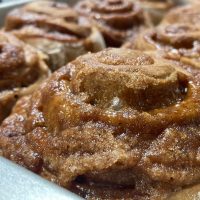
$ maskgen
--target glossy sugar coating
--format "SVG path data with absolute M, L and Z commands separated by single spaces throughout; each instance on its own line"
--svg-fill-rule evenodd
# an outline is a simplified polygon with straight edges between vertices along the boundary
M 8 33 L 1 31 L 0 34 L 0 124 L 4 118 L 8 116 L 12 108 L 19 97 L 32 92 L 35 87 L 48 75 L 48 71 L 47 67 L 42 60 L 41 56 L 33 49 L 29 46 L 20 41 L 12 35 Z
M 200 135 L 199 119 L 200 115 L 200 91 L 199 82 L 195 76 L 169 61 L 144 54 L 142 52 L 125 49 L 108 49 L 95 54 L 87 54 L 78 58 L 54 73 L 34 94 L 19 101 L 12 113 L 3 123 L 0 129 L 0 146 L 2 155 L 24 166 L 50 180 L 77 193 L 87 199 L 164 199 L 174 191 L 179 190 L 186 186 L 200 182 L 200 161 L 199 157 Z

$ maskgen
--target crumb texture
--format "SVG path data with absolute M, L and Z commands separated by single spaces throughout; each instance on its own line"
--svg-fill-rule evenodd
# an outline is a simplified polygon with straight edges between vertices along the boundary
M 0 128 L 0 147 L 3 155 L 54 182 L 73 191 L 87 199 L 165 199 L 171 192 L 196 183 L 200 182 L 200 128 L 199 124 L 200 114 L 200 88 L 198 80 L 190 73 L 172 62 L 136 51 L 127 49 L 107 49 L 95 54 L 89 53 L 80 57 L 57 71 L 31 96 L 25 97 L 18 102 L 10 116 L 5 120 Z

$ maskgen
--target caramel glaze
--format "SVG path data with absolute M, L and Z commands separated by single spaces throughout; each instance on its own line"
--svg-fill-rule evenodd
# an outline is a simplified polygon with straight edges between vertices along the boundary
M 2 155 L 20 164 L 50 180 L 77 193 L 87 199 L 164 199 L 174 191 L 179 190 L 183 187 L 200 182 L 200 161 L 199 157 L 200 135 L 199 121 L 200 117 L 200 91 L 199 80 L 195 76 L 169 61 L 144 54 L 140 52 L 126 49 L 107 49 L 94 55 L 90 53 L 80 57 L 57 71 L 36 91 L 30 96 L 25 97 L 18 102 L 12 113 L 3 123 L 0 128 L 0 151 Z
M 90 27 L 84 24 L 81 20 L 76 12 L 71 8 L 67 4 L 63 3 L 45 1 L 37 2 L 39 1 L 25 5 L 24 7 L 15 9 L 8 14 L 6 18 L 5 25 L 5 30 L 13 33 L 19 38 L 35 47 L 44 52 L 49 56 L 49 65 L 53 71 L 58 68 L 80 55 L 85 53 L 89 51 L 95 52 L 104 48 L 104 42 L 102 37 L 98 31 L 94 27 Z
M 0 34 L 0 123 L 9 114 L 12 108 L 16 101 L 19 97 L 29 93 L 48 75 L 48 70 L 46 66 L 43 62 L 38 53 L 29 46 L 20 41 L 12 35 L 1 31 Z
M 89 19 L 90 23 L 95 25 L 102 33 L 106 42 L 107 46 L 111 46 L 118 47 L 130 37 L 138 31 L 142 27 L 149 26 L 150 24 L 149 20 L 146 17 L 146 15 L 143 10 L 139 7 L 137 3 L 132 2 L 128 0 L 95 0 L 97 1 L 89 0 L 85 0 L 77 3 L 75 7 L 78 12 L 82 15 Z

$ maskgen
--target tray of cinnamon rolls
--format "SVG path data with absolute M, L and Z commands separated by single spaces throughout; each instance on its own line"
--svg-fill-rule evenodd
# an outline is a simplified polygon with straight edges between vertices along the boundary
M 47 190 L 34 190 L 34 185 L 23 186 L 23 181 L 38 184 L 45 182 L 41 187 L 47 188 L 55 194 L 61 193 L 68 199 L 111 200 L 200 200 L 200 2 L 196 0 L 99 0 L 59 1 L 43 0 L 30 2 L 19 6 L 12 5 L 12 9 L 7 8 L 0 32 L 0 174 L 0 195 L 3 199 L 38 199 Z M 11 187 L 15 197 L 7 196 Z M 46 199 L 52 199 L 47 192 Z M 7 182 L 11 176 L 13 181 Z M 19 195 L 16 190 L 22 191 Z

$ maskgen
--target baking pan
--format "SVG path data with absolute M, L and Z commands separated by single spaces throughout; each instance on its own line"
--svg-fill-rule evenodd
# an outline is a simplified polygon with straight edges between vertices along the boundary
M 0 200 L 79 200 L 83 199 L 74 194 L 46 180 L 26 169 L 15 164 L 8 160 L 4 158 L 0 157 Z
M 26 169 L 0 156 L 0 200 L 81 200 L 82 198 L 61 187 L 57 186 L 57 185 L 46 180 Z M 2 27 L 4 23 L 4 18 L 9 11 L 14 8 L 22 5 L 29 2 L 34 0 L 20 0 L 12 2 L 4 3 L 0 3 L 0 26 Z M 66 2 L 70 5 L 77 2 L 74 0 L 61 1 Z
M 0 3 L 0 27 L 2 27 L 4 23 L 4 19 L 9 10 L 10 10 L 16 7 L 20 6 L 24 4 L 33 1 L 31 0 L 21 0 L 17 1 L 11 2 Z

